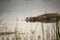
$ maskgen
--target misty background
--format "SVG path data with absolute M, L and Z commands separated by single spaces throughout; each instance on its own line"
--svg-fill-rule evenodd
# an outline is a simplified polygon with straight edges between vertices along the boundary
M 19 22 L 19 26 L 17 27 L 20 27 L 20 25 L 23 29 L 26 28 L 30 28 L 31 27 L 27 27 L 31 25 L 25 22 L 26 21 L 21 22 L 21 20 L 23 20 L 27 17 L 33 16 L 37 16 L 43 14 L 45 14 L 45 10 L 47 13 L 53 12 L 57 12 L 60 13 L 60 0 L 0 0 L 0 19 L 4 18 L 5 17 L 6 17 L 3 21 L 2 23 L 6 24 L 9 29 L 13 30 L 16 25 L 16 17 L 17 19 L 17 16 L 20 21 Z M 30 29 L 26 29 L 28 30 Z M 34 23 L 34 25 L 35 25 L 35 24 Z M 23 28 L 23 27 L 24 27 L 25 28 Z M 38 26 L 38 28 L 39 28 L 39 27 Z

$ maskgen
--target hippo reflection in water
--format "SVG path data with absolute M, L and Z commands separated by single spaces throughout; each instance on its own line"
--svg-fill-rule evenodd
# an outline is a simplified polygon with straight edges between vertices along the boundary
M 56 22 L 57 17 L 59 22 L 60 18 L 60 14 L 56 13 L 47 13 L 49 14 L 45 14 L 34 17 L 26 17 L 26 22 L 40 22 L 47 23 L 51 23 Z

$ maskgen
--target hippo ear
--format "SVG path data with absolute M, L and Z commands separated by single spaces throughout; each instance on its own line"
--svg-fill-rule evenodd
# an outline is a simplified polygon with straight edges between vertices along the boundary
M 25 18 L 28 19 L 28 17 Z
M 43 11 L 45 12 L 46 15 L 47 13 L 47 11 Z

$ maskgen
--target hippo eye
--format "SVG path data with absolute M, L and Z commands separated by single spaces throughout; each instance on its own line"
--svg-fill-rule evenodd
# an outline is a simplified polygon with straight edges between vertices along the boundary
M 46 16 L 43 17 L 46 18 Z

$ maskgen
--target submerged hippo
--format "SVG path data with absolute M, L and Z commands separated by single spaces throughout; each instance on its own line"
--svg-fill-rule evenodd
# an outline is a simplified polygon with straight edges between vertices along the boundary
M 49 14 L 45 14 L 34 17 L 26 17 L 26 22 L 38 22 L 49 23 L 56 22 L 58 20 L 59 22 L 60 18 L 60 14 L 56 13 L 47 13 Z M 57 20 L 56 21 L 56 19 L 57 19 Z

